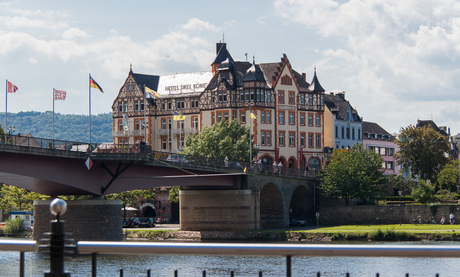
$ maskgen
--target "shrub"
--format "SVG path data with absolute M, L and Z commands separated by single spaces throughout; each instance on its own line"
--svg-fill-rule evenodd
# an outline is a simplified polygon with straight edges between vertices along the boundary
M 19 234 L 24 231 L 24 226 L 23 221 L 21 218 L 17 217 L 17 218 L 13 220 L 11 219 L 7 219 L 5 223 L 5 228 L 4 226 L 3 232 L 5 236 L 10 236 Z

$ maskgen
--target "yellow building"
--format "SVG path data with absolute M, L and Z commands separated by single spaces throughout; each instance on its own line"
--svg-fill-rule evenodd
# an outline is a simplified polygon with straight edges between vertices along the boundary
M 315 71 L 311 84 L 307 82 L 305 73 L 300 74 L 293 69 L 286 55 L 282 57 L 280 62 L 258 64 L 245 61 L 234 61 L 227 49 L 225 43 L 216 43 L 216 59 L 211 63 L 211 70 L 207 71 L 159 76 L 133 73 L 132 68 L 112 106 L 114 143 L 122 147 L 136 147 L 142 140 L 155 151 L 180 152 L 184 146 L 185 137 L 198 133 L 206 126 L 211 126 L 221 120 L 237 120 L 249 128 L 254 137 L 254 143 L 258 151 L 254 159 L 270 165 L 275 161 L 280 162 L 286 167 L 303 168 L 307 165 L 312 170 L 321 168 L 323 164 L 324 140 L 324 91 L 319 82 Z M 156 92 L 147 96 L 144 91 Z M 250 115 L 251 110 L 255 116 Z

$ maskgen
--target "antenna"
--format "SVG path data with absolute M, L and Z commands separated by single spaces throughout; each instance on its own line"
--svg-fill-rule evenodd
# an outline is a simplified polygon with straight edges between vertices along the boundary
M 225 34 L 223 32 L 223 41 L 221 42 L 225 43 Z

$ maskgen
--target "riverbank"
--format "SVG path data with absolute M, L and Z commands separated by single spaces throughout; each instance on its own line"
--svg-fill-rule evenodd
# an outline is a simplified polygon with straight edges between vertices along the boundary
M 166 230 L 158 229 L 162 227 L 150 229 L 124 229 L 123 233 L 125 240 L 177 241 L 255 241 L 268 242 L 272 241 L 283 242 L 319 242 L 342 241 L 447 241 L 460 241 L 460 225 L 407 225 L 386 225 L 340 226 L 319 228 L 317 229 L 313 227 L 308 228 L 304 227 L 292 229 L 236 232 L 232 231 L 183 231 L 170 229 Z

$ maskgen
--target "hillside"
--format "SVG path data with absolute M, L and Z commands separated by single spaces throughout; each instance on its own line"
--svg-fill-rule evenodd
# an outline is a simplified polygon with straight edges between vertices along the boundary
M 12 113 L 8 112 L 8 126 L 15 126 L 16 133 L 24 134 L 31 133 L 33 137 L 46 138 L 52 138 L 52 111 L 40 112 L 29 111 L 27 112 Z M 81 142 L 89 142 L 89 115 L 76 115 L 55 113 L 54 118 L 54 138 L 57 140 L 65 140 Z M 112 133 L 112 114 L 110 113 L 91 115 L 91 143 L 113 142 Z M 0 112 L 0 123 L 3 128 L 5 114 Z

